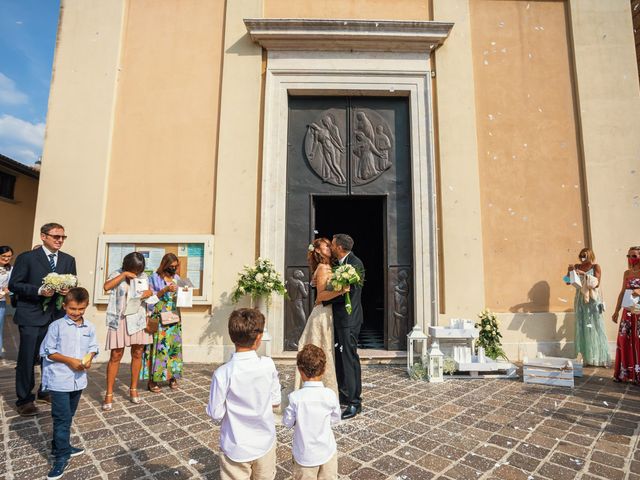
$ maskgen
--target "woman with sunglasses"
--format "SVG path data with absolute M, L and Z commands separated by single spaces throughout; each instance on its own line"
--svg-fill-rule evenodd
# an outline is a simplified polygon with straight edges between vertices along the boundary
M 150 278 L 150 287 L 160 301 L 154 305 L 152 315 L 158 322 L 158 330 L 154 334 L 152 343 L 145 348 L 143 360 L 143 367 L 140 373 L 140 378 L 148 381 L 148 390 L 155 393 L 160 392 L 159 382 L 168 382 L 171 389 L 178 389 L 178 384 L 177 380 L 181 378 L 183 366 L 182 351 L 182 329 L 180 312 L 176 305 L 178 286 L 180 278 L 177 273 L 179 269 L 179 259 L 174 253 L 167 253 L 163 257 L 157 270 Z
M 580 264 L 569 265 L 569 272 L 574 271 L 581 277 L 582 287 L 577 289 L 574 302 L 575 322 L 575 331 L 574 342 L 576 355 L 581 354 L 585 365 L 606 367 L 610 365 L 610 358 L 607 339 L 604 329 L 603 313 L 604 309 L 600 292 L 601 269 L 599 265 L 595 263 L 595 253 L 589 248 L 583 248 L 579 253 Z
M 614 381 L 640 383 L 640 308 L 637 303 L 640 296 L 640 246 L 634 246 L 629 249 L 627 256 L 629 269 L 624 272 L 622 287 L 618 297 L 616 307 L 611 319 L 617 324 L 619 314 L 625 295 L 636 302 L 626 302 L 621 315 L 617 341 L 614 371 Z

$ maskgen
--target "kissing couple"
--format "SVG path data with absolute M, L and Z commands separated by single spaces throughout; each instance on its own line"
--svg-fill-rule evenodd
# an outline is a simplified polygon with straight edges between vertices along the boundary
M 361 412 L 361 370 L 360 361 L 357 351 L 357 341 L 363 321 L 363 314 L 361 302 L 362 287 L 358 285 L 351 285 L 339 291 L 333 291 L 330 282 L 332 275 L 332 265 L 352 264 L 360 273 L 364 282 L 364 264 L 352 251 L 354 242 L 350 236 L 345 234 L 335 234 L 331 242 L 328 238 L 317 238 L 310 244 L 307 259 L 311 274 L 311 286 L 316 289 L 316 302 L 298 342 L 298 351 L 308 344 L 315 345 L 323 350 L 327 359 L 326 368 L 323 380 L 325 386 L 333 390 L 338 396 L 341 405 L 345 406 L 341 419 L 351 419 Z M 344 294 L 350 293 L 352 309 L 351 315 L 347 312 Z M 295 389 L 300 388 L 302 383 L 299 372 L 296 371 Z

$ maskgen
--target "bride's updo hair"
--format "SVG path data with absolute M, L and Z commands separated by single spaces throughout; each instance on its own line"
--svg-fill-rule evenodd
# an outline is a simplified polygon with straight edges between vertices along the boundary
M 317 269 L 318 265 L 323 263 L 331 266 L 331 258 L 326 258 L 316 250 L 322 243 L 326 243 L 330 247 L 332 242 L 326 238 L 322 237 L 316 239 L 309 245 L 309 249 L 307 255 L 307 259 L 311 275 Z

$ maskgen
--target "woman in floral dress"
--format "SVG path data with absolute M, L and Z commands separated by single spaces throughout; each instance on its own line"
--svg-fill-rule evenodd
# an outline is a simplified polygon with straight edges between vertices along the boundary
M 153 306 L 152 316 L 158 319 L 158 329 L 153 338 L 153 342 L 146 347 L 143 358 L 143 366 L 139 378 L 148 380 L 148 389 L 156 393 L 160 391 L 159 382 L 169 382 L 169 386 L 173 389 L 178 389 L 177 379 L 181 378 L 183 366 L 182 353 L 182 333 L 180 313 L 176 306 L 177 284 L 180 278 L 176 273 L 179 267 L 179 260 L 173 253 L 168 253 L 163 257 L 158 269 L 150 278 L 150 288 L 157 295 L 159 302 Z
M 625 306 L 622 312 L 617 340 L 614 380 L 620 382 L 627 382 L 640 383 L 640 307 Z M 612 318 L 616 324 L 626 290 L 631 290 L 632 297 L 640 297 L 640 246 L 634 246 L 629 249 L 627 256 L 629 269 L 624 272 L 623 283 Z

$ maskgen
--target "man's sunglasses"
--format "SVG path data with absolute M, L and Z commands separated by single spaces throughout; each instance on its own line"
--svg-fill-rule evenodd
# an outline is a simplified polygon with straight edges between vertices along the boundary
M 52 238 L 57 241 L 61 240 L 63 241 L 67 239 L 68 237 L 65 235 L 51 235 L 47 233 L 45 235 Z

